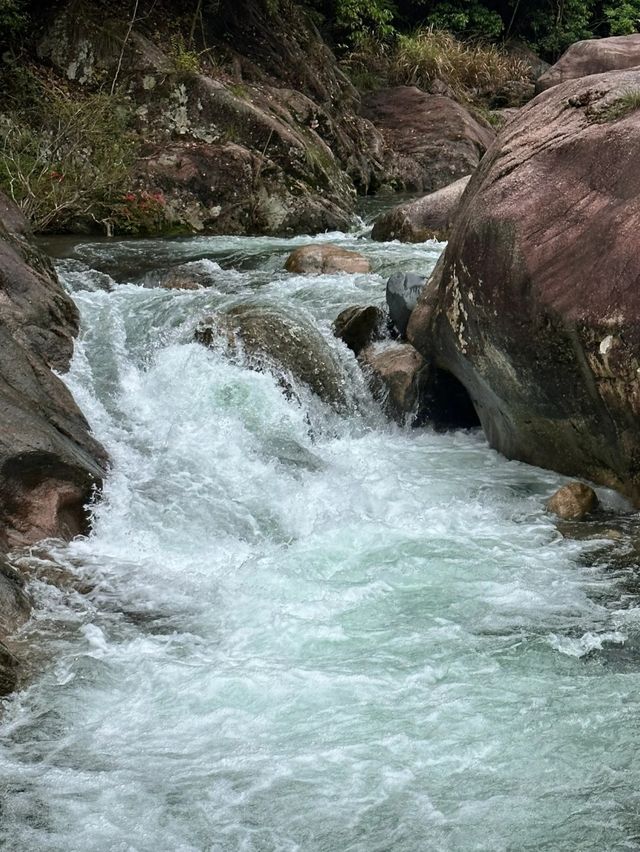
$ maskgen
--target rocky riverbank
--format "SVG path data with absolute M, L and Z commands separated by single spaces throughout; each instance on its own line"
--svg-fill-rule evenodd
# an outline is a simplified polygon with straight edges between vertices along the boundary
M 78 318 L 75 306 L 58 281 L 50 261 L 31 241 L 26 222 L 15 206 L 2 196 L 0 202 L 0 415 L 0 685 L 11 686 L 17 676 L 18 664 L 5 643 L 9 634 L 27 618 L 29 607 L 19 576 L 4 563 L 3 556 L 9 549 L 25 546 L 49 537 L 69 538 L 88 529 L 87 507 L 106 472 L 106 453 L 91 436 L 85 419 L 66 387 L 55 373 L 67 370 L 78 328 Z

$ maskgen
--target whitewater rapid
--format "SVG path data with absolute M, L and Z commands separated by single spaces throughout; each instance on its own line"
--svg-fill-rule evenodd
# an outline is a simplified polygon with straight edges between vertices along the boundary
M 385 276 L 396 268 L 429 272 L 443 246 L 370 243 L 364 236 L 335 234 L 328 238 L 370 256 L 373 274 L 302 277 L 281 272 L 289 248 L 310 241 L 234 238 L 80 243 L 59 248 L 59 271 L 79 306 L 82 329 L 67 382 L 113 462 L 89 537 L 16 555 L 16 562 L 34 573 L 31 590 L 39 604 L 22 640 L 45 649 L 33 683 L 5 701 L 0 722 L 0 847 L 4 850 L 178 852 L 424 852 L 428 850 L 617 850 L 640 848 L 640 765 L 635 738 L 640 722 L 639 618 L 632 578 L 601 555 L 604 542 L 564 539 L 544 509 L 544 500 L 563 480 L 555 474 L 506 460 L 489 449 L 479 431 L 447 434 L 389 424 L 371 398 L 352 354 L 331 335 L 330 322 L 348 304 L 383 303 Z M 343 365 L 352 413 L 340 415 L 300 388 L 288 399 L 274 377 L 191 342 L 197 322 L 211 311 L 254 298 L 294 307 L 317 324 Z M 156 270 L 187 261 L 208 278 L 204 291 L 169 291 L 152 287 Z M 67 579 L 59 589 L 46 581 L 56 572 Z

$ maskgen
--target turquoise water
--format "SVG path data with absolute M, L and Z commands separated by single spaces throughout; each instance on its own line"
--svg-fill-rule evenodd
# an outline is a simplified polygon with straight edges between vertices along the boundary
M 372 275 L 304 278 L 280 272 L 289 247 L 309 240 L 218 238 L 157 242 L 91 243 L 65 248 L 59 269 L 79 305 L 83 327 L 68 382 L 114 464 L 89 537 L 15 557 L 43 575 L 64 568 L 84 586 L 84 592 L 33 581 L 38 608 L 25 636 L 50 654 L 30 687 L 6 701 L 0 727 L 0 845 L 3 850 L 166 850 L 348 852 L 423 852 L 427 850 L 616 850 L 640 848 L 640 764 L 635 741 L 640 722 L 639 618 L 627 571 L 615 570 L 594 552 L 602 543 L 564 540 L 544 510 L 544 500 L 563 480 L 554 474 L 505 460 L 489 449 L 479 432 L 442 435 L 388 424 L 370 396 L 352 354 L 330 335 L 330 321 L 348 304 L 383 301 L 385 274 L 398 267 L 428 272 L 443 246 L 375 244 L 351 234 L 330 236 L 371 256 Z M 351 414 L 338 415 L 299 386 L 296 399 L 284 397 L 275 378 L 190 342 L 200 317 L 248 298 L 288 304 L 319 325 L 343 367 Z M 138 286 L 154 282 L 154 269 L 194 261 L 208 288 L 181 292 Z

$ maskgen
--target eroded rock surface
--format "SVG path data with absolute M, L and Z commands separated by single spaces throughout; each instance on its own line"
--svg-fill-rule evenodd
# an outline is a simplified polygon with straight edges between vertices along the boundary
M 138 133 L 145 143 L 133 177 L 136 185 L 122 189 L 144 190 L 159 199 L 157 227 L 172 232 L 202 232 L 222 234 L 275 234 L 310 233 L 347 227 L 353 215 L 357 191 L 364 192 L 382 182 L 383 137 L 360 113 L 359 97 L 310 19 L 300 7 L 292 6 L 285 23 L 262 5 L 250 2 L 222 2 L 207 31 L 195 33 L 202 41 L 188 57 L 194 66 L 185 68 L 157 33 L 164 25 L 161 3 L 141 3 L 133 29 L 127 34 L 127 19 L 117 13 L 105 19 L 104 10 L 86 8 L 79 19 L 75 3 L 68 1 L 52 10 L 39 43 L 39 56 L 60 74 L 80 86 L 92 87 L 113 80 L 134 106 Z
M 564 83 L 539 96 L 507 125 L 473 177 L 466 192 L 448 244 L 410 319 L 407 336 L 421 353 L 458 379 L 469 393 L 491 445 L 510 457 L 614 487 L 640 505 L 640 279 L 636 254 L 640 224 L 640 110 L 619 110 L 627 91 L 640 88 L 640 71 L 621 71 Z
M 640 32 L 629 35 L 579 41 L 571 45 L 554 65 L 544 72 L 536 81 L 536 91 L 540 92 L 569 80 L 616 70 L 625 70 L 640 65 Z
M 450 97 L 428 94 L 415 87 L 399 86 L 372 93 L 365 98 L 363 104 L 364 115 L 382 132 L 386 145 L 386 168 L 390 180 L 396 188 L 419 192 L 433 192 L 473 172 L 485 152 L 496 136 L 490 125 L 481 124 L 462 106 Z
M 461 198 L 471 177 L 466 176 L 445 187 L 416 200 L 398 205 L 380 215 L 374 223 L 371 235 L 372 239 L 378 241 L 398 240 L 402 242 L 416 243 L 432 239 L 442 240 L 446 239 Z

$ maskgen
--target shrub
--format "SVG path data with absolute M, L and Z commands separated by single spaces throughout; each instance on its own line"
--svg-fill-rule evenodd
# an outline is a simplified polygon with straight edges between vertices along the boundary
M 0 187 L 20 206 L 36 231 L 65 230 L 76 220 L 81 219 L 102 222 L 109 216 L 114 204 L 122 195 L 122 187 L 127 185 L 136 150 L 135 138 L 128 131 L 128 112 L 126 106 L 115 97 L 100 93 L 76 99 L 60 89 L 42 84 L 44 96 L 29 108 L 4 112 L 0 117 Z
M 525 63 L 500 51 L 496 46 L 484 44 L 472 44 L 459 41 L 449 33 L 428 28 L 419 30 L 411 35 L 398 37 L 390 65 L 390 78 L 393 83 L 404 85 L 416 85 L 427 90 L 436 79 L 441 80 L 452 88 L 460 99 L 472 100 L 485 92 L 496 91 L 509 81 L 529 79 L 529 71 Z

